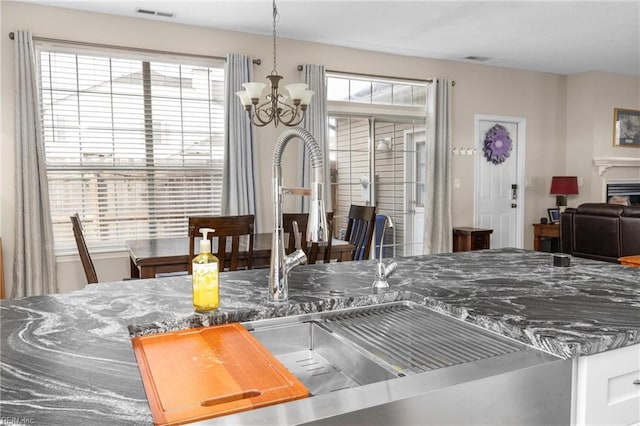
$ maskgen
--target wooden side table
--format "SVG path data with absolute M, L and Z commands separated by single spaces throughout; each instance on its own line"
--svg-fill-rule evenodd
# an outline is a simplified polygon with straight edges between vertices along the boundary
M 493 231 L 492 229 L 487 229 L 467 227 L 457 227 L 453 229 L 453 251 L 455 252 L 490 249 L 490 236 Z
M 632 256 L 628 256 L 622 257 L 618 259 L 621 265 L 634 267 L 636 268 L 640 268 L 640 255 L 634 255 Z
M 545 224 L 533 223 L 534 231 L 534 251 L 540 251 L 541 239 L 545 237 L 548 238 L 560 238 L 560 224 Z

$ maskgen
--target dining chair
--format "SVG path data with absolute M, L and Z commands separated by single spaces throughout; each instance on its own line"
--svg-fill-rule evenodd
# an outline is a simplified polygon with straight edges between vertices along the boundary
M 365 260 L 369 258 L 370 249 L 374 233 L 374 229 L 376 214 L 376 208 L 373 206 L 367 206 L 351 205 L 348 215 L 347 227 L 344 239 L 355 246 L 352 256 L 352 260 Z
M 98 281 L 97 274 L 85 241 L 83 230 L 79 215 L 76 213 L 69 217 L 72 223 L 73 231 L 76 243 L 87 281 L 88 284 L 97 283 Z
M 282 219 L 283 221 L 283 232 L 288 234 L 288 242 L 285 247 L 285 253 L 289 254 L 295 251 L 295 237 L 293 227 L 293 221 L 297 222 L 299 231 L 302 235 L 301 242 L 302 248 L 307 256 L 307 264 L 315 264 L 318 260 L 319 247 L 318 243 L 313 243 L 309 244 L 304 237 L 306 235 L 308 220 L 308 213 L 283 213 Z M 329 263 L 331 259 L 331 255 L 332 239 L 333 235 L 332 230 L 333 212 L 327 212 L 328 233 L 327 240 L 327 245 L 324 250 L 323 263 Z
M 217 250 L 213 253 L 218 257 L 220 264 L 220 271 L 228 270 L 235 271 L 242 266 L 252 270 L 253 258 L 254 230 L 254 215 L 242 215 L 240 216 L 221 216 L 189 217 L 188 231 L 189 241 L 189 259 L 193 259 L 195 255 L 195 248 L 196 238 L 201 237 L 200 228 L 210 228 L 215 230 L 207 235 L 212 242 L 212 251 L 217 246 Z M 240 253 L 246 253 L 246 262 L 242 265 Z M 241 252 L 240 238 L 244 236 L 243 240 L 246 244 Z M 227 238 L 230 237 L 231 243 L 230 250 L 227 250 Z M 188 268 L 189 274 L 192 274 L 192 263 L 189 261 Z M 217 244 L 213 244 L 215 239 Z

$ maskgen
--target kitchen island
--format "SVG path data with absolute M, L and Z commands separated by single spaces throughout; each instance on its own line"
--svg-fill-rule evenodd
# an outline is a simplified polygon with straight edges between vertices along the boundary
M 375 304 L 396 300 L 410 300 L 524 343 L 561 358 L 586 358 L 618 349 L 637 348 L 640 341 L 640 270 L 613 264 L 573 258 L 571 268 L 552 267 L 549 254 L 516 249 L 499 249 L 397 259 L 398 271 L 390 278 L 391 292 L 373 295 L 370 288 L 375 272 L 375 263 L 371 261 L 306 266 L 295 270 L 290 276 L 290 297 L 288 302 L 277 304 L 267 302 L 267 269 L 221 274 L 221 308 L 214 315 L 194 314 L 191 302 L 190 276 L 88 285 L 85 289 L 70 294 L 34 297 L 1 302 L 1 415 L 5 423 L 24 424 L 152 424 L 150 413 L 129 337 L 134 336 L 235 321 L 241 322 Z

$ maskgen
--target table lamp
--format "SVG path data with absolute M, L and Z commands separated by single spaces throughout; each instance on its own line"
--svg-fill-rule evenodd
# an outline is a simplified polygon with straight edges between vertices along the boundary
M 556 206 L 560 207 L 567 205 L 567 195 L 574 195 L 578 194 L 578 184 L 576 176 L 553 176 L 551 184 L 550 193 L 552 195 L 556 195 Z

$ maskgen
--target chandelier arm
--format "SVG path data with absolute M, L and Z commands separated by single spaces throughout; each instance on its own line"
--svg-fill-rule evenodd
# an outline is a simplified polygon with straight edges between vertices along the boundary
M 257 122 L 255 119 L 255 114 L 249 113 L 249 119 L 251 123 L 252 124 L 257 127 L 262 127 L 266 126 L 269 122 Z
M 267 108 L 261 109 L 255 109 L 253 115 L 258 122 L 262 123 L 262 125 L 265 125 L 271 122 L 275 114 L 274 115 L 273 111 L 271 107 Z M 264 120 L 262 117 L 263 115 L 265 118 Z
M 285 103 L 281 102 L 279 107 L 278 114 L 279 115 L 281 119 L 285 119 L 289 116 L 295 117 L 298 113 L 298 107 Z M 281 120 L 283 121 L 283 123 L 287 121 L 285 120 Z
M 281 115 L 280 117 L 282 124 L 286 125 L 287 126 L 295 126 L 301 123 L 304 118 L 304 114 L 299 115 L 298 107 L 297 109 L 296 107 L 294 111 L 289 111 L 287 112 L 291 113 L 291 117 L 287 120 L 282 120 L 282 118 L 286 115 Z

